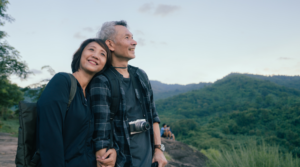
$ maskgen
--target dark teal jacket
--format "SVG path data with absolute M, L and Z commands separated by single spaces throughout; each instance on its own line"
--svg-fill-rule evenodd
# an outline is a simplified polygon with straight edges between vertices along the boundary
M 94 130 L 94 118 L 89 105 L 90 99 L 88 91 L 86 91 L 87 102 L 84 97 L 82 88 L 77 81 L 77 91 L 68 111 L 67 112 L 67 107 L 70 91 L 71 82 L 67 73 L 57 73 L 51 80 L 46 87 L 37 103 L 38 118 L 37 123 L 37 147 L 40 151 L 41 159 L 38 166 L 47 167 L 96 167 L 96 161 L 93 149 L 92 137 Z

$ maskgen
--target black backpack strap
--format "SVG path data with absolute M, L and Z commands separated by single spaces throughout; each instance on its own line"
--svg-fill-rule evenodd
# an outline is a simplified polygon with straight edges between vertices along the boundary
M 69 97 L 67 109 L 68 110 L 71 103 L 75 96 L 77 89 L 77 80 L 72 74 L 68 74 L 70 78 L 71 82 L 70 92 Z M 29 166 L 27 167 L 35 167 L 39 161 L 40 159 L 40 153 L 39 148 L 35 153 L 31 160 Z
M 110 114 L 110 122 L 111 126 L 110 139 L 110 145 L 108 149 L 107 147 L 107 150 L 111 148 L 113 148 L 113 139 L 114 125 L 113 121 L 114 117 L 117 112 L 119 108 L 120 102 L 120 85 L 119 80 L 115 74 L 109 69 L 107 69 L 103 74 L 108 80 L 110 84 L 111 88 L 111 97 Z
M 68 105 L 68 109 L 76 93 L 77 89 L 77 79 L 71 74 L 69 74 L 69 76 L 71 80 L 71 85 L 69 98 Z

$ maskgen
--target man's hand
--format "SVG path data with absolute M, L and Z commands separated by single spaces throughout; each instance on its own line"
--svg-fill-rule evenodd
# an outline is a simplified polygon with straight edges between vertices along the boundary
M 158 167 L 166 167 L 164 166 L 168 163 L 163 153 L 160 149 L 156 148 L 155 151 L 154 155 L 153 156 L 152 163 L 157 162 L 158 162 Z
M 117 154 L 115 149 L 109 149 L 106 153 L 106 148 L 104 148 L 96 152 L 95 156 L 96 156 L 97 163 L 97 167 L 114 167 L 116 162 Z

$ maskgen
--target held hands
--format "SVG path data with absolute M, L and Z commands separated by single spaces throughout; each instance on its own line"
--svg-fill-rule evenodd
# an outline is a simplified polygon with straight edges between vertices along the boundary
M 114 167 L 116 162 L 117 154 L 115 149 L 109 149 L 106 153 L 106 148 L 102 149 L 96 152 L 95 156 L 96 156 L 97 163 L 97 167 Z
M 162 151 L 161 150 L 156 148 L 155 151 L 154 155 L 153 156 L 152 163 L 157 162 L 158 162 L 158 167 L 165 167 L 168 162 L 167 161 Z

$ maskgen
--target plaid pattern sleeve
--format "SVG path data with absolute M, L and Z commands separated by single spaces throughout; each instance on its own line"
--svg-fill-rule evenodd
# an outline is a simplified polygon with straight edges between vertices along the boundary
M 107 148 L 109 145 L 110 141 L 110 137 L 109 135 L 111 130 L 111 126 L 109 121 L 110 117 L 110 103 L 109 98 L 111 97 L 111 93 L 109 89 L 109 83 L 108 79 L 104 76 L 100 75 L 96 77 L 91 81 L 91 87 L 90 91 L 91 97 L 91 104 L 92 112 L 94 113 L 95 123 L 94 134 L 93 138 L 95 151 L 99 151 L 100 149 Z

